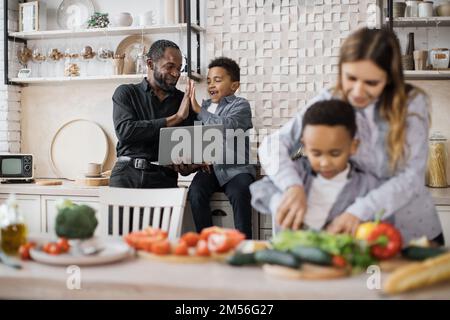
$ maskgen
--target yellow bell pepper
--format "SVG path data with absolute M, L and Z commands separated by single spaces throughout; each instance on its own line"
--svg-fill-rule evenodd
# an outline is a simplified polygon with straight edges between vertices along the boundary
M 367 240 L 367 239 L 371 233 L 378 224 L 377 222 L 369 221 L 371 222 L 366 222 L 359 225 L 356 231 L 355 238 L 359 240 Z

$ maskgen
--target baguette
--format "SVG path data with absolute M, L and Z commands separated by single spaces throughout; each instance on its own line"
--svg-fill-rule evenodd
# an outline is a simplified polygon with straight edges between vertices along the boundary
M 449 253 L 425 260 L 420 263 L 414 263 L 400 268 L 393 272 L 387 279 L 383 287 L 383 291 L 388 294 L 395 294 L 427 286 L 448 280 L 450 280 L 450 253 Z

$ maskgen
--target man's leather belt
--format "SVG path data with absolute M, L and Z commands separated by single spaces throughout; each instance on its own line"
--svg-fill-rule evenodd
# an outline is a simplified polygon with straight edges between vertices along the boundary
M 144 158 L 134 158 L 126 156 L 122 156 L 118 157 L 117 161 L 121 162 L 124 161 L 132 161 L 134 168 L 143 170 L 148 169 L 159 169 L 160 166 L 156 163 L 153 163 Z

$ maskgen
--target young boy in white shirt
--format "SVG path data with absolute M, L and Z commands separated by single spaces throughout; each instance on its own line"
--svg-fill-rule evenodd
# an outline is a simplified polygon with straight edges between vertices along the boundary
M 344 212 L 347 207 L 354 202 L 357 197 L 363 196 L 369 191 L 377 186 L 378 182 L 375 177 L 363 171 L 349 158 L 357 152 L 358 142 L 355 138 L 356 130 L 355 113 L 351 104 L 338 100 L 319 101 L 307 109 L 303 118 L 301 141 L 303 145 L 303 151 L 306 156 L 298 159 L 296 165 L 301 176 L 307 197 L 307 209 L 302 222 L 302 227 L 319 230 L 325 228 L 335 217 Z M 255 209 L 264 214 L 272 214 L 275 219 L 282 197 L 282 191 L 267 177 L 252 184 L 250 188 L 252 196 L 252 205 Z M 280 226 L 275 226 L 276 231 Z

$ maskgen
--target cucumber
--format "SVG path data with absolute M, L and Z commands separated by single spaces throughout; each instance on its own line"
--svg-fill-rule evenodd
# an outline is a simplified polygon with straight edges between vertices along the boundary
M 406 258 L 412 260 L 416 260 L 421 261 L 429 258 L 434 257 L 447 252 L 447 249 L 438 247 L 426 247 L 410 246 L 402 250 L 402 255 Z
M 332 256 L 328 253 L 318 248 L 313 247 L 301 246 L 297 246 L 291 249 L 292 254 L 303 262 L 307 262 L 315 264 L 324 265 L 332 265 Z
M 268 249 L 267 250 L 263 250 L 255 252 L 255 258 L 257 262 L 271 264 L 280 265 L 293 268 L 298 268 L 300 265 L 300 261 L 296 257 L 291 254 L 287 252 L 280 251 Z
M 255 255 L 255 253 L 235 253 L 235 254 L 231 256 L 227 259 L 227 263 L 231 265 L 236 266 L 251 265 L 256 264 Z

